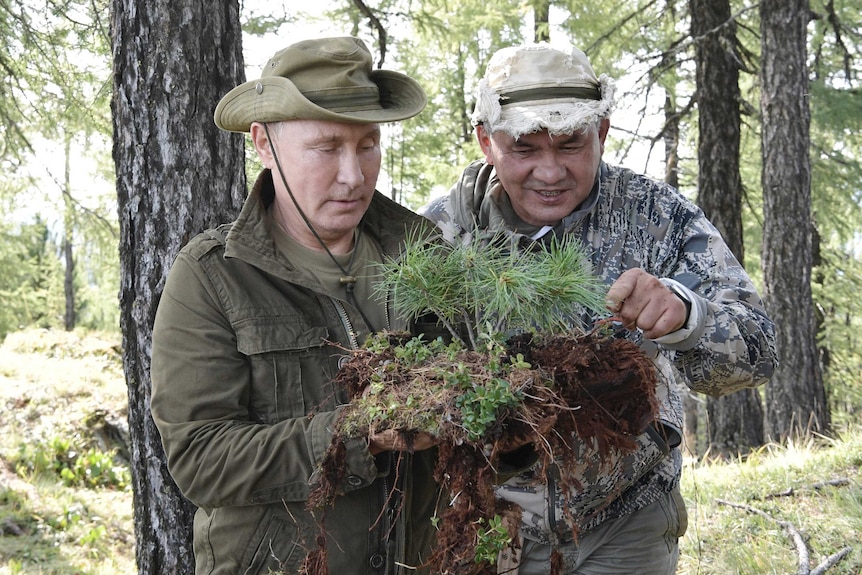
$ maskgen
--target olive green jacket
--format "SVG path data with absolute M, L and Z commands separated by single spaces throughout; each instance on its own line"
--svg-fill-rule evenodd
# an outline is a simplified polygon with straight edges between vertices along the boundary
M 235 222 L 198 235 L 181 250 L 170 272 L 158 309 L 153 334 L 151 412 L 162 438 L 170 472 L 185 496 L 199 507 L 194 521 L 195 574 L 253 575 L 273 572 L 296 573 L 308 551 L 316 550 L 320 526 L 305 507 L 313 476 L 329 444 L 339 409 L 348 399 L 331 381 L 346 353 L 355 346 L 350 320 L 358 314 L 348 303 L 325 295 L 274 248 L 265 211 L 273 196 L 271 174 L 264 170 Z M 396 564 L 419 565 L 430 553 L 433 530 L 431 521 L 438 498 L 432 476 L 436 449 L 403 457 L 399 473 L 394 473 L 395 455 L 371 456 L 364 440 L 351 440 L 347 446 L 347 475 L 342 494 L 324 515 L 329 572 L 341 575 L 398 573 L 405 570 Z M 376 193 L 366 215 L 364 231 L 372 236 L 387 255 L 397 256 L 407 227 L 427 225 L 421 217 Z M 393 476 L 403 482 L 401 506 L 384 514 Z M 392 319 L 391 329 L 406 329 L 405 322 Z

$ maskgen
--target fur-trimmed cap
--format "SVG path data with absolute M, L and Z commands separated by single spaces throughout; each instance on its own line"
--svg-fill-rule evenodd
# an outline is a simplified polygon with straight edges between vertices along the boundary
M 595 121 L 609 117 L 613 107 L 615 86 L 614 81 L 606 75 L 597 77 L 586 55 L 574 46 L 568 53 L 552 47 L 546 43 L 539 43 L 501 49 L 493 55 L 478 86 L 477 103 L 472 117 L 473 125 L 483 124 L 489 132 L 504 131 L 514 138 L 545 129 L 552 135 L 572 133 Z

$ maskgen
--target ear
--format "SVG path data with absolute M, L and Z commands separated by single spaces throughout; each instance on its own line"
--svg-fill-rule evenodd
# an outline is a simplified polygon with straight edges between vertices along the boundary
M 265 128 L 263 124 L 258 122 L 253 122 L 250 127 L 250 134 L 252 143 L 260 159 L 263 166 L 270 169 L 274 168 L 274 163 L 271 145 Z
M 483 124 L 478 124 L 475 129 L 476 137 L 482 151 L 485 157 L 486 161 L 489 165 L 494 165 L 494 158 L 492 152 L 491 134 L 485 129 Z
M 598 133 L 600 143 L 600 147 L 602 154 L 604 151 L 604 147 L 606 138 L 609 131 L 610 125 L 610 120 L 606 118 L 600 121 Z

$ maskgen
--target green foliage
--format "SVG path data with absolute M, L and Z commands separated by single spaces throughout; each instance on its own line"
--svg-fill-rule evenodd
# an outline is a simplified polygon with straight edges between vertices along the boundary
M 816 233 L 813 238 L 814 244 L 815 267 L 812 271 L 812 293 L 815 303 L 815 317 L 819 323 L 818 345 L 820 349 L 824 379 L 830 403 L 839 423 L 841 419 L 862 409 L 862 388 L 859 375 L 862 371 L 862 341 L 859 336 L 862 325 L 862 306 L 858 295 L 862 286 L 862 239 L 859 234 L 862 223 L 862 157 L 859 152 L 862 147 L 862 106 L 857 89 L 843 78 L 842 69 L 828 66 L 827 59 L 836 57 L 833 30 L 822 28 L 828 22 L 816 21 L 812 42 L 822 47 L 817 67 L 823 77 L 810 83 L 812 122 L 811 127 L 812 213 L 815 219 Z
M 495 348 L 486 355 L 481 356 L 481 365 L 467 364 L 468 359 L 476 360 L 476 355 L 469 357 L 462 345 L 456 341 L 446 344 L 441 337 L 427 343 L 421 336 L 393 345 L 385 332 L 368 337 L 364 348 L 373 353 L 391 353 L 395 360 L 381 362 L 371 375 L 368 387 L 361 397 L 355 399 L 342 424 L 342 431 L 350 437 L 356 430 L 379 429 L 407 429 L 427 432 L 435 436 L 439 429 L 441 416 L 457 423 L 469 441 L 479 441 L 499 418 L 501 409 L 517 405 L 523 395 L 511 386 L 506 377 L 516 370 L 527 370 L 531 367 L 520 354 L 508 361 L 501 360 L 502 348 Z M 417 376 L 407 387 L 387 385 L 393 377 L 411 371 Z M 436 414 L 431 408 L 445 409 L 450 400 L 455 413 Z
M 430 243 L 415 237 L 408 238 L 404 252 L 399 259 L 382 264 L 380 277 L 384 278 L 376 288 L 381 295 L 392 293 L 396 308 L 407 317 L 419 317 L 429 312 L 433 313 L 456 339 L 461 339 L 459 325 L 464 325 L 468 333 L 467 347 L 478 350 L 484 342 L 493 341 L 503 333 L 530 330 L 568 331 L 567 324 L 585 311 L 600 312 L 603 308 L 603 285 L 590 273 L 583 246 L 575 240 L 556 241 L 546 249 L 522 250 L 503 239 L 475 233 L 450 243 Z
M 502 519 L 499 515 L 495 515 L 487 521 L 487 526 L 482 519 L 482 527 L 478 533 L 478 541 L 476 547 L 475 563 L 487 563 L 495 565 L 500 552 L 510 545 L 511 541 Z
M 854 419 L 862 406 L 862 388 L 859 384 L 859 375 L 862 371 L 862 304 L 859 297 L 859 287 L 862 283 L 862 264 L 859 260 L 859 256 L 852 253 L 842 253 L 838 247 L 823 252 L 823 263 L 814 270 L 812 281 L 812 295 L 818 304 L 815 310 L 815 316 L 820 325 L 820 335 L 818 343 L 824 375 L 825 385 L 836 423 L 844 423 L 845 418 Z
M 0 115 L 4 120 L 4 147 L 0 148 L 0 163 L 16 180 L 8 193 L 18 201 L 3 202 L 4 226 L 0 233 L 13 241 L 0 249 L 0 269 L 14 268 L 0 283 L 0 292 L 10 308 L 0 313 L 0 335 L 20 327 L 62 325 L 65 303 L 59 246 L 68 240 L 76 251 L 74 285 L 76 312 L 84 325 L 101 328 L 118 325 L 117 305 L 118 273 L 116 234 L 110 223 L 117 209 L 110 201 L 100 203 L 99 188 L 110 197 L 113 169 L 110 165 L 110 81 L 111 67 L 107 21 L 108 5 L 104 0 L 83 3 L 76 0 L 47 0 L 36 9 L 24 0 L 7 3 L 0 16 L 0 32 L 5 39 L 3 88 L 0 92 Z M 38 269 L 21 260 L 19 246 L 29 240 L 27 226 L 42 225 L 57 237 L 56 247 L 46 251 Z M 113 268 L 101 259 L 93 266 L 96 250 L 110 258 Z M 75 187 L 78 179 L 85 179 L 83 191 Z M 41 214 L 35 224 L 31 224 L 34 212 Z M 46 282 L 46 267 L 53 276 Z
M 456 342 L 446 343 L 441 336 L 431 341 L 426 341 L 423 335 L 411 338 L 399 345 L 393 345 L 388 332 L 376 332 L 369 335 L 362 347 L 373 353 L 381 353 L 386 350 L 391 350 L 401 365 L 410 367 L 422 364 L 434 357 L 443 355 L 454 361 L 458 354 L 463 348 Z
M 56 254 L 57 248 L 45 223 L 38 215 L 32 223 L 15 226 L 0 223 L 0 298 L 4 302 L 0 309 L 0 337 L 24 326 L 50 327 L 62 325 L 63 305 L 63 272 Z
M 412 338 L 401 346 L 396 346 L 394 349 L 395 358 L 408 365 L 415 364 L 420 364 L 434 356 L 433 346 L 425 344 L 421 338 Z
M 300 14 L 290 15 L 284 9 L 284 4 L 280 5 L 267 5 L 265 10 L 259 11 L 252 8 L 248 9 L 242 24 L 243 31 L 254 36 L 261 36 L 278 33 L 282 27 L 298 21 L 303 23 L 308 15 Z M 282 10 L 278 10 L 279 6 Z
M 16 473 L 22 477 L 47 474 L 61 479 L 65 485 L 72 487 L 127 489 L 131 481 L 130 472 L 127 467 L 119 465 L 115 462 L 115 452 L 108 453 L 92 448 L 79 451 L 70 438 L 56 436 L 40 443 L 20 445 L 15 462 Z
M 469 439 L 476 441 L 484 437 L 488 429 L 498 418 L 499 411 L 508 406 L 515 406 L 521 399 L 520 395 L 513 392 L 508 382 L 501 378 L 494 378 L 480 385 L 471 385 L 464 386 L 463 378 L 458 378 L 454 383 L 463 387 L 465 391 L 455 399 L 455 404 L 461 413 L 461 421 Z M 448 378 L 447 382 L 452 383 Z

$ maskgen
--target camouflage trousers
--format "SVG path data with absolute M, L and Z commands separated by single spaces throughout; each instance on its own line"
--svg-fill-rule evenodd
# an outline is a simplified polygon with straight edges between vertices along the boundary
M 682 496 L 678 487 L 653 503 L 628 515 L 604 523 L 594 530 L 582 535 L 577 541 L 559 544 L 558 548 L 562 555 L 565 575 L 674 575 L 679 554 L 678 539 L 684 535 L 687 527 L 687 514 Z M 518 557 L 505 556 L 500 558 L 498 573 L 509 575 L 548 575 L 552 546 L 525 539 Z

